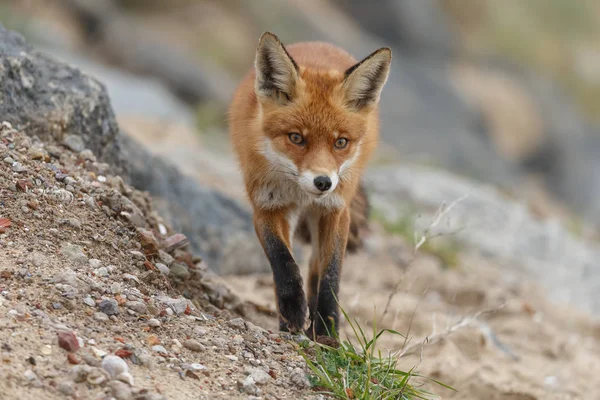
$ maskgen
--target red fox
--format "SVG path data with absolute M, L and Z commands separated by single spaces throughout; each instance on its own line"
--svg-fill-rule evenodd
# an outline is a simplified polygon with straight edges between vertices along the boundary
M 285 47 L 273 33 L 265 32 L 259 39 L 254 66 L 236 90 L 229 110 L 230 136 L 242 170 L 246 190 L 253 208 L 255 230 L 272 268 L 281 330 L 296 333 L 303 332 L 312 337 L 332 334 L 339 326 L 337 299 L 342 263 L 347 247 L 353 249 L 359 245 L 358 229 L 366 222 L 369 207 L 361 182 L 361 174 L 378 141 L 379 129 L 378 103 L 382 89 L 387 80 L 392 56 L 390 48 L 380 48 L 359 62 L 343 50 L 324 42 L 304 42 Z M 292 241 L 296 233 L 312 243 L 308 285 L 308 302 L 305 296 L 301 274 L 292 254 Z

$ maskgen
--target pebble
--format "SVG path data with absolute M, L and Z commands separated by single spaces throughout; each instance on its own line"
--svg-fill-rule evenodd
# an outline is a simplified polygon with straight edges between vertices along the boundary
M 308 380 L 305 372 L 300 368 L 295 368 L 292 372 L 290 378 L 291 381 L 297 386 L 301 388 L 306 388 L 310 386 L 310 384 Z
M 74 382 L 67 380 L 63 380 L 58 383 L 57 388 L 60 393 L 66 396 L 71 396 L 74 392 Z
M 177 277 L 182 279 L 185 280 L 189 279 L 191 275 L 187 266 L 179 263 L 174 263 L 170 268 L 170 273 Z
M 102 266 L 102 262 L 100 260 L 93 258 L 88 260 L 89 266 L 94 269 L 97 269 L 101 267 Z
M 93 318 L 97 321 L 104 322 L 109 320 L 109 319 L 108 315 L 102 312 L 95 312 Z
M 94 307 L 96 305 L 94 300 L 89 295 L 83 299 L 83 302 L 87 305 L 91 307 Z
M 253 379 L 251 376 L 248 376 L 243 380 L 238 381 L 238 387 L 245 393 L 251 395 L 258 395 L 260 392 Z
M 68 176 L 66 177 L 65 178 L 63 182 L 65 183 L 65 185 L 73 186 L 78 182 L 75 179 L 69 176 Z
M 119 314 L 119 310 L 117 301 L 113 299 L 105 299 L 100 302 L 99 307 L 100 311 L 109 316 L 113 315 L 117 315 Z
M 148 312 L 148 308 L 147 308 L 146 304 L 140 301 L 128 301 L 125 303 L 125 307 L 132 310 L 138 312 L 136 313 L 144 314 Z
M 165 348 L 164 346 L 160 345 L 154 345 L 156 346 L 152 346 L 152 351 L 156 352 L 160 354 L 168 354 L 168 352 Z
M 81 151 L 79 155 L 82 159 L 88 160 L 94 162 L 96 161 L 96 158 L 92 151 L 89 149 L 85 149 Z
M 228 360 L 233 361 L 233 362 L 238 361 L 238 357 L 233 355 L 225 355 L 225 356 Z
M 196 352 L 200 352 L 205 351 L 205 346 L 203 345 L 199 342 L 195 340 L 191 339 L 184 341 L 183 346 L 188 349 Z
M 228 321 L 228 325 L 233 328 L 237 329 L 241 331 L 246 331 L 246 325 L 245 321 L 241 318 L 236 318 Z
M 261 385 L 268 383 L 272 378 L 268 373 L 263 370 L 258 368 L 255 368 L 250 371 L 250 375 L 249 376 L 253 379 L 256 384 Z
M 69 261 L 73 263 L 78 265 L 82 265 L 89 262 L 87 256 L 83 253 L 83 249 L 78 245 L 72 244 L 66 243 L 68 244 L 63 245 L 60 251 L 63 256 Z
M 2 160 L 7 164 L 11 164 L 11 165 L 15 162 L 13 158 L 9 156 L 8 156 Z
M 103 358 L 101 365 L 101 368 L 105 370 L 109 374 L 111 378 L 116 379 L 116 377 L 123 373 L 128 373 L 129 369 L 127 364 L 121 357 L 113 355 L 108 355 Z
M 66 332 L 62 331 L 57 333 L 58 339 L 58 343 L 60 347 L 70 352 L 75 352 L 79 350 L 80 346 L 76 335 L 72 332 Z
M 151 327 L 159 327 L 161 326 L 161 322 L 158 319 L 152 318 L 148 320 L 148 325 Z
M 101 267 L 93 271 L 96 276 L 102 277 L 106 277 L 109 275 L 108 271 L 106 267 Z
M 85 149 L 85 145 L 81 137 L 77 135 L 67 135 L 61 143 L 73 151 L 78 153 Z
M 174 262 L 174 258 L 169 254 L 162 250 L 159 250 L 159 258 L 165 265 L 169 266 Z
M 190 365 L 190 369 L 191 368 L 196 371 L 205 370 L 206 368 L 205 366 L 199 363 L 194 363 Z
M 27 168 L 20 163 L 19 162 L 15 162 L 12 166 L 12 170 L 15 172 L 19 173 L 26 172 L 27 170 Z
M 58 202 L 67 204 L 72 202 L 74 198 L 74 194 L 64 189 L 58 189 L 51 192 L 50 193 L 50 197 L 53 199 Z
M 108 381 L 108 385 L 111 390 L 112 396 L 117 400 L 127 400 L 131 399 L 133 395 L 130 386 L 125 383 L 118 380 L 113 380 L 109 382 Z
M 33 370 L 27 369 L 24 373 L 25 378 L 29 381 L 33 381 L 37 379 L 37 375 L 32 371 Z
M 169 275 L 170 271 L 170 270 L 165 264 L 161 263 L 156 263 L 155 265 L 158 270 L 164 275 Z

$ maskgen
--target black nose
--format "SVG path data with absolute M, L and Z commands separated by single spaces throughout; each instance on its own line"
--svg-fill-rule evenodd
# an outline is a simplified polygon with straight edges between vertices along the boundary
M 314 184 L 316 188 L 323 192 L 324 192 L 330 189 L 332 185 L 331 179 L 327 176 L 319 176 L 314 179 Z

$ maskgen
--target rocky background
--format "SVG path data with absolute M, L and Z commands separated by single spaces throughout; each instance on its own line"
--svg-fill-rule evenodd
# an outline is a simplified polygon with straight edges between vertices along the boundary
M 151 253 L 144 254 L 152 269 L 137 259 L 140 268 L 163 272 L 179 283 L 169 295 L 184 294 L 200 310 L 216 311 L 224 308 L 274 330 L 268 264 L 256 240 L 238 169 L 229 149 L 225 109 L 237 82 L 252 63 L 256 41 L 264 30 L 274 31 L 284 42 L 324 39 L 346 48 L 359 58 L 384 45 L 394 48 L 393 68 L 381 101 L 382 143 L 365 176 L 374 204 L 374 231 L 365 254 L 348 262 L 358 272 L 365 263 L 381 265 L 379 273 L 430 280 L 443 302 L 427 297 L 422 306 L 428 311 L 454 315 L 496 305 L 494 301 L 516 295 L 531 324 L 541 317 L 530 306 L 537 301 L 551 315 L 549 304 L 571 308 L 589 316 L 584 325 L 572 323 L 564 334 L 597 337 L 595 319 L 600 313 L 600 281 L 598 235 L 600 217 L 600 128 L 597 110 L 600 103 L 600 6 L 592 0 L 573 2 L 566 0 L 382 0 L 377 2 L 324 0 L 299 1 L 183 0 L 1 0 L 0 15 L 0 122 L 5 121 L 1 152 L 5 182 L 0 188 L 0 217 L 15 225 L 0 228 L 0 250 L 19 242 L 10 236 L 19 219 L 37 218 L 34 199 L 18 197 L 41 184 L 56 201 L 68 203 L 72 197 L 133 230 L 142 248 L 155 240 L 169 262 Z M 391 306 L 413 311 L 419 285 L 389 285 L 389 280 L 347 272 L 345 299 L 352 305 L 371 293 L 387 292 L 372 302 L 385 306 L 388 293 L 401 288 L 414 297 L 397 296 Z M 545 382 L 549 376 L 572 382 L 564 392 L 578 399 L 576 378 L 552 371 L 524 380 L 523 398 L 544 398 L 558 386 Z M 51 179 L 32 175 L 33 161 L 49 163 L 59 159 L 63 168 L 88 168 L 83 175 L 94 182 L 92 189 L 78 181 L 81 173 L 53 169 Z M 481 396 L 511 392 L 504 385 L 488 392 L 491 380 L 475 388 L 467 375 L 444 375 L 443 367 L 424 367 L 455 383 L 463 383 Z M 579 356 L 525 346 L 539 356 L 528 372 L 552 360 L 566 362 Z M 44 229 L 83 231 L 94 224 L 73 218 L 54 218 Z M 537 332 L 515 322 L 516 329 L 501 332 L 517 347 L 525 338 L 518 332 Z M 235 291 L 203 282 L 204 275 L 220 275 Z M 77 265 L 77 248 L 70 256 L 55 236 L 52 249 Z M 120 262 L 136 265 L 130 242 L 115 242 L 129 258 Z M 362 304 L 351 309 L 368 322 L 373 305 Z M 413 332 L 424 337 L 431 331 L 426 314 Z M 556 314 L 543 333 L 556 336 L 560 319 Z M 411 261 L 410 252 L 417 244 L 426 261 Z M 106 270 L 106 287 L 96 292 L 114 297 Z M 41 268 L 14 250 L 15 260 Z M 94 295 L 89 306 L 99 307 L 104 297 Z M 444 349 L 436 349 L 431 360 L 448 356 Z M 188 256 L 173 253 L 179 245 L 191 251 Z M 255 389 L 232 383 L 247 396 Z M 182 360 L 180 373 L 196 373 Z M 518 368 L 506 377 L 507 382 L 524 373 Z M 299 247 L 296 253 L 302 263 L 307 250 Z M 472 287 L 462 287 L 457 276 L 464 277 Z M 579 360 L 579 368 L 599 360 Z M 130 316 L 151 314 L 146 311 L 131 311 Z M 414 321 L 409 313 L 398 323 Z M 527 283 L 537 288 L 532 299 Z M 108 315 L 101 309 L 89 318 Z M 425 272 L 414 271 L 414 264 L 423 266 Z M 295 363 L 287 370 L 294 377 Z M 105 264 L 90 267 L 94 273 Z

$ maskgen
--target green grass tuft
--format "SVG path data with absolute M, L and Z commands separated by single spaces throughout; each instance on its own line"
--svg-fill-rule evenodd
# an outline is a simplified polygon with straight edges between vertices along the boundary
M 399 353 L 391 353 L 383 356 L 380 350 L 376 350 L 378 340 L 385 334 L 397 335 L 405 340 L 405 336 L 396 331 L 388 329 L 377 330 L 377 324 L 374 320 L 372 333 L 369 339 L 356 319 L 351 319 L 344 310 L 340 308 L 345 318 L 356 338 L 354 343 L 350 340 L 341 341 L 337 332 L 333 332 L 333 336 L 339 345 L 335 347 L 317 343 L 308 351 L 301 349 L 301 353 L 310 369 L 309 380 L 314 390 L 327 394 L 339 399 L 382 400 L 394 399 L 403 400 L 426 399 L 437 399 L 437 396 L 412 383 L 413 378 L 420 378 L 431 382 L 454 391 L 456 390 L 435 380 L 422 376 L 415 371 L 415 367 L 408 371 L 402 371 L 397 366 Z

